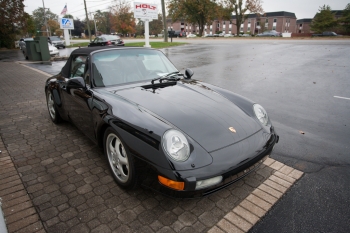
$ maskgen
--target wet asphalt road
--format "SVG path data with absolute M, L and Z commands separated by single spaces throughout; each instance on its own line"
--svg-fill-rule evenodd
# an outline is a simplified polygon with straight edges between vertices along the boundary
M 188 67 L 194 70 L 194 78 L 220 86 L 252 99 L 264 106 L 280 136 L 280 141 L 271 157 L 306 173 L 302 179 L 276 204 L 264 219 L 253 228 L 250 232 L 350 232 L 350 188 L 350 99 L 335 98 L 334 96 L 350 98 L 350 64 L 349 60 L 350 48 L 350 40 L 290 40 L 272 39 L 254 40 L 197 39 L 193 40 L 182 40 L 190 43 L 187 45 L 163 50 L 178 69 L 183 70 Z M 30 64 L 35 67 L 52 74 L 57 74 L 65 62 L 55 62 L 51 65 Z M 0 57 L 4 55 L 2 50 Z

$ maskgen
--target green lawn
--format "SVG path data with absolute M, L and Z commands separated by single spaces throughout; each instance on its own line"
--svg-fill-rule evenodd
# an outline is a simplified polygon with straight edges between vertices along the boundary
M 169 47 L 183 45 L 188 43 L 180 42 L 150 42 L 151 47 L 154 48 L 158 49 L 163 48 Z M 130 43 L 126 43 L 125 46 L 128 47 L 143 47 L 145 44 L 145 42 L 132 42 Z M 72 42 L 74 43 L 69 46 L 65 46 L 68 47 L 88 47 L 86 46 L 90 43 L 88 42 L 76 43 Z

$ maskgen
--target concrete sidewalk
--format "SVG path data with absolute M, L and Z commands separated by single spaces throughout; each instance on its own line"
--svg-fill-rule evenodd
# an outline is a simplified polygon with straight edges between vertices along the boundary
M 48 75 L 12 62 L 0 62 L 0 148 L 1 152 L 0 191 L 8 232 L 47 232 L 51 233 L 60 232 L 229 232 L 246 232 L 263 217 L 266 213 L 302 175 L 302 173 L 279 162 L 269 159 L 254 172 L 228 188 L 207 197 L 196 199 L 173 199 L 140 187 L 131 191 L 125 191 L 117 186 L 110 174 L 107 163 L 100 149 L 95 145 L 70 123 L 64 122 L 60 125 L 53 124 L 48 115 L 44 90 L 44 83 Z

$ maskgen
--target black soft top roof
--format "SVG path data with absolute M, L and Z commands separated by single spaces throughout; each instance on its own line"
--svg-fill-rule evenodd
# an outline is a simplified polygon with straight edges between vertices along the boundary
M 100 47 L 96 46 L 98 47 L 86 47 L 77 49 L 72 51 L 71 55 L 88 55 L 93 52 L 97 50 L 102 50 L 107 48 L 105 47 Z
M 62 76 L 68 78 L 70 73 L 70 67 L 71 61 L 73 56 L 78 55 L 82 55 L 89 56 L 92 52 L 97 51 L 109 50 L 122 49 L 132 49 L 136 48 L 141 49 L 148 49 L 150 48 L 136 47 L 129 47 L 125 48 L 124 46 L 122 47 L 102 47 L 96 46 L 98 47 L 86 47 L 77 49 L 72 51 L 70 57 L 64 66 L 61 71 Z

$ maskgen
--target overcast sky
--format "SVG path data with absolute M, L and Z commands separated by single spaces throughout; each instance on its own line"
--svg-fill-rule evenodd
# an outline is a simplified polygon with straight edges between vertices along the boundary
M 350 0 L 281 0 L 263 0 L 263 8 L 265 12 L 285 11 L 295 13 L 298 19 L 307 18 L 313 18 L 320 6 L 325 4 L 330 6 L 333 10 L 343 10 L 348 3 L 350 3 Z M 72 15 L 76 18 L 80 18 L 81 19 L 85 18 L 84 5 L 84 0 L 75 0 L 73 1 L 67 1 L 67 13 Z M 115 2 L 112 0 L 86 0 L 87 7 L 88 11 L 93 12 L 97 10 L 105 11 L 110 6 Z M 58 14 L 59 16 L 65 5 L 65 1 L 49 0 L 44 0 L 45 8 L 49 8 L 52 13 Z M 39 7 L 43 7 L 43 0 L 24 0 L 25 7 L 25 11 L 30 14 Z M 139 0 L 138 2 L 146 2 L 155 4 L 159 4 L 159 10 L 160 8 L 160 0 Z M 129 2 L 133 2 L 135 1 L 129 0 L 125 0 Z

